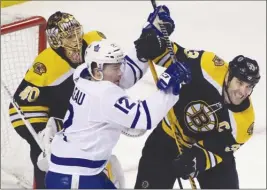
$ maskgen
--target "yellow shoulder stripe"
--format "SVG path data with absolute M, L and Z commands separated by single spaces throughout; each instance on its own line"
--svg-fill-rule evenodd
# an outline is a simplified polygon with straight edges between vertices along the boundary
M 88 43 L 86 44 L 90 44 L 95 41 L 99 41 L 103 39 L 103 34 L 101 32 L 95 31 L 91 31 L 89 32 L 85 34 L 84 33 L 83 39 Z
M 64 75 L 66 73 L 71 70 L 71 68 L 69 64 L 63 59 L 53 50 L 51 48 L 47 48 L 47 49 L 37 56 L 32 66 L 26 74 L 25 78 L 24 79 L 30 83 L 35 85 L 39 87 L 48 86 L 55 82 L 59 77 Z
M 232 112 L 235 119 L 236 125 L 237 127 L 236 142 L 242 144 L 249 140 L 249 139 L 252 135 L 253 134 L 249 132 L 250 128 L 253 127 L 255 118 L 255 115 L 252 103 L 251 104 L 251 100 L 250 103 L 250 107 L 245 110 L 242 112 Z
M 225 62 L 213 53 L 211 52 L 204 52 L 201 58 L 201 66 L 204 77 L 211 83 L 214 81 L 218 84 L 222 87 L 225 75 L 227 73 L 228 67 L 228 63 Z M 205 74 L 205 72 L 208 76 L 206 78 Z M 209 81 L 212 80 L 213 80 L 213 81 Z

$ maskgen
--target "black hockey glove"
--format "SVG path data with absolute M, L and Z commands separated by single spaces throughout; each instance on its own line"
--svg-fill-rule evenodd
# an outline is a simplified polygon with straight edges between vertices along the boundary
M 164 39 L 156 34 L 155 30 L 151 29 L 144 29 L 142 32 L 141 36 L 135 41 L 134 42 L 137 54 L 137 57 L 140 61 L 145 62 L 149 59 L 151 59 L 151 60 L 159 56 L 165 52 L 166 50 L 166 43 Z
M 190 178 L 188 177 L 196 178 L 199 172 L 204 170 L 203 165 L 199 162 L 203 161 L 203 152 L 200 148 L 194 146 L 191 148 L 184 148 L 183 153 L 173 160 L 173 166 L 177 177 L 180 177 L 185 180 Z

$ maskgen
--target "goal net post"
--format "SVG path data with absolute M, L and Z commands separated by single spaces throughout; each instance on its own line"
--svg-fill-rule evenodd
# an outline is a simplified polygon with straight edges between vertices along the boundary
M 13 95 L 22 80 L 26 72 L 33 62 L 36 56 L 45 49 L 47 44 L 46 39 L 45 26 L 46 28 L 46 19 L 40 16 L 29 16 L 5 14 L 1 13 L 1 80 L 3 80 Z M 28 143 L 18 135 L 10 123 L 9 114 L 9 109 L 10 99 L 2 85 L 1 86 L 1 188 L 8 188 L 8 185 L 12 185 L 21 187 L 32 188 L 33 180 L 33 168 L 30 157 L 30 149 Z

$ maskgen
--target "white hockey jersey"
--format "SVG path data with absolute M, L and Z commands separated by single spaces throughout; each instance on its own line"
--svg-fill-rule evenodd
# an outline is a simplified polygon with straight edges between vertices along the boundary
M 83 78 L 84 73 L 88 72 L 86 64 L 82 64 L 76 69 L 74 74 L 75 88 L 70 101 L 69 109 L 64 120 L 64 129 L 56 134 L 51 145 L 51 157 L 49 166 L 49 170 L 57 173 L 70 174 L 85 175 L 89 176 L 98 174 L 103 170 L 112 153 L 112 150 L 118 141 L 123 128 L 150 129 L 155 128 L 171 108 L 178 101 L 178 96 L 175 96 L 171 93 L 165 93 L 162 91 L 157 91 L 145 100 L 141 101 L 133 101 L 126 93 L 124 89 L 108 81 L 93 81 Z M 137 82 L 148 68 L 148 64 L 138 61 L 134 50 L 133 54 L 125 57 L 126 63 L 126 68 L 121 81 L 121 86 L 125 88 L 130 87 Z

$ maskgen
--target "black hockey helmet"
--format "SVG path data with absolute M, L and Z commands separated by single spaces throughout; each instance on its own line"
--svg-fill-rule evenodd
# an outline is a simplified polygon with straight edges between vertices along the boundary
M 228 67 L 229 75 L 229 81 L 234 77 L 235 77 L 242 81 L 255 85 L 259 82 L 260 78 L 259 67 L 257 61 L 251 59 L 242 55 L 237 55 L 233 60 L 229 62 L 229 69 Z

